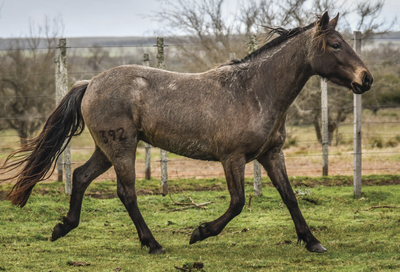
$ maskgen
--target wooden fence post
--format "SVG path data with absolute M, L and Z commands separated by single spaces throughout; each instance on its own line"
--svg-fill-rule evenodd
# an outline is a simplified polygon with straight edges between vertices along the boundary
M 63 38 L 59 40 L 59 47 L 60 51 L 59 60 L 59 76 L 57 77 L 58 81 L 57 84 L 61 99 L 67 94 L 68 90 L 68 82 L 67 61 L 66 51 L 67 52 L 66 40 L 67 39 Z M 71 161 L 71 156 L 70 145 L 69 143 L 64 151 L 64 157 L 65 163 L 64 161 L 65 181 L 65 193 L 70 196 L 72 192 L 72 184 Z
M 147 143 L 145 143 L 145 179 L 150 180 L 151 178 L 151 145 Z M 145 53 L 143 56 L 143 65 L 147 67 L 149 67 L 149 54 Z
M 57 107 L 62 98 L 62 96 L 60 88 L 60 58 L 58 54 L 54 59 L 55 65 L 55 72 L 56 92 L 56 105 Z M 63 182 L 63 163 L 64 165 L 63 158 L 63 154 L 61 154 L 58 158 L 56 163 L 57 165 L 57 172 L 58 176 L 57 179 L 59 182 Z
M 163 150 L 160 150 L 160 154 L 161 174 L 161 194 L 164 196 L 168 194 L 168 173 L 167 160 L 168 162 L 167 155 L 167 151 Z M 157 57 L 158 61 L 157 68 L 162 69 L 166 69 L 164 58 L 164 39 L 160 37 L 157 37 Z
M 356 197 L 361 197 L 362 173 L 362 141 L 361 143 L 362 137 L 362 98 L 361 94 L 353 94 L 354 100 L 354 193 Z M 354 34 L 354 49 L 357 54 L 361 57 L 361 31 L 354 31 L 353 36 Z
M 261 167 L 260 163 L 256 160 L 255 159 L 253 163 L 254 171 L 254 192 L 255 196 L 261 196 L 262 194 L 262 186 L 261 171 Z M 249 54 L 257 50 L 257 39 L 256 35 L 251 35 L 249 39 L 248 48 L 248 52 Z
M 323 166 L 322 173 L 323 171 L 323 176 L 327 176 L 328 174 L 328 150 L 329 146 L 328 131 L 328 96 L 327 81 L 323 78 L 321 78 L 321 100 L 322 132 L 322 142 L 323 162 Z

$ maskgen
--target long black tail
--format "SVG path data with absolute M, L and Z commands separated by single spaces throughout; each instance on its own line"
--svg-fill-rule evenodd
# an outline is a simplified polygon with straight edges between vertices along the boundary
M 22 166 L 22 170 L 18 171 L 18 173 L 11 177 L 3 180 L 9 180 L 17 178 L 17 182 L 7 195 L 8 199 L 15 205 L 24 206 L 28 199 L 34 186 L 40 181 L 47 179 L 54 171 L 55 165 L 51 167 L 65 149 L 67 143 L 69 143 L 72 137 L 81 134 L 85 126 L 81 111 L 81 104 L 83 96 L 90 81 L 80 81 L 74 85 L 68 93 L 61 101 L 57 107 L 48 118 L 40 134 L 19 149 L 11 153 L 7 158 L 4 164 L 0 169 L 1 173 L 9 172 Z

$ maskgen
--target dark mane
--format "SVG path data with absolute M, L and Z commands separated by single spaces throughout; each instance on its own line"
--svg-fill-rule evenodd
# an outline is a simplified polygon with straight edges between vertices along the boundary
M 292 29 L 287 29 L 280 27 L 273 28 L 269 27 L 270 31 L 264 40 L 267 42 L 260 47 L 260 48 L 249 54 L 242 59 L 235 59 L 223 64 L 219 65 L 219 67 L 243 63 L 250 59 L 251 59 L 267 49 L 271 48 L 298 34 L 308 30 L 312 28 L 317 24 L 314 22 L 305 27 L 299 27 Z M 273 38 L 274 35 L 278 35 L 279 37 Z

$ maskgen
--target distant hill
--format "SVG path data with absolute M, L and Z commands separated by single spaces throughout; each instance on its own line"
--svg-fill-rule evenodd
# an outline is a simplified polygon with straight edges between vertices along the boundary
M 131 47 L 142 46 L 151 46 L 156 44 L 156 37 L 140 37 L 135 36 L 131 37 L 73 37 L 67 38 L 67 46 L 74 48 L 99 47 L 114 47 L 122 46 L 126 47 L 133 46 Z M 396 31 L 385 34 L 375 35 L 373 37 L 374 41 L 373 42 L 374 46 L 375 46 L 381 43 L 394 43 L 397 45 L 400 41 L 400 31 Z M 10 44 L 13 39 L 8 39 L 0 38 L 0 50 L 5 50 L 10 48 Z M 20 41 L 25 49 L 29 49 L 29 43 L 27 38 L 21 38 Z M 165 40 L 167 44 L 173 43 L 174 38 L 170 37 L 171 38 L 165 37 Z M 46 48 L 46 45 L 43 39 L 39 44 L 38 48 Z
M 67 47 L 77 48 L 94 47 L 96 46 L 101 47 L 124 46 L 138 46 L 142 45 L 147 46 L 156 44 L 156 37 L 72 37 L 67 39 Z M 0 38 L 0 50 L 10 49 L 10 45 L 13 39 L 6 39 Z M 29 40 L 23 37 L 20 41 L 24 49 L 29 49 Z M 38 48 L 47 48 L 43 39 L 39 43 Z
M 387 40 L 400 41 L 400 31 L 393 31 L 395 32 L 390 32 L 386 34 L 373 35 L 375 36 L 372 37 L 376 40 Z

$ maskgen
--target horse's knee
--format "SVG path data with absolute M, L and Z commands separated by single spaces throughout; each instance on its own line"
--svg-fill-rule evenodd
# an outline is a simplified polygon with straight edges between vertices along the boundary
M 118 184 L 117 187 L 117 194 L 120 200 L 124 203 L 125 201 L 125 195 L 124 190 L 120 184 Z

